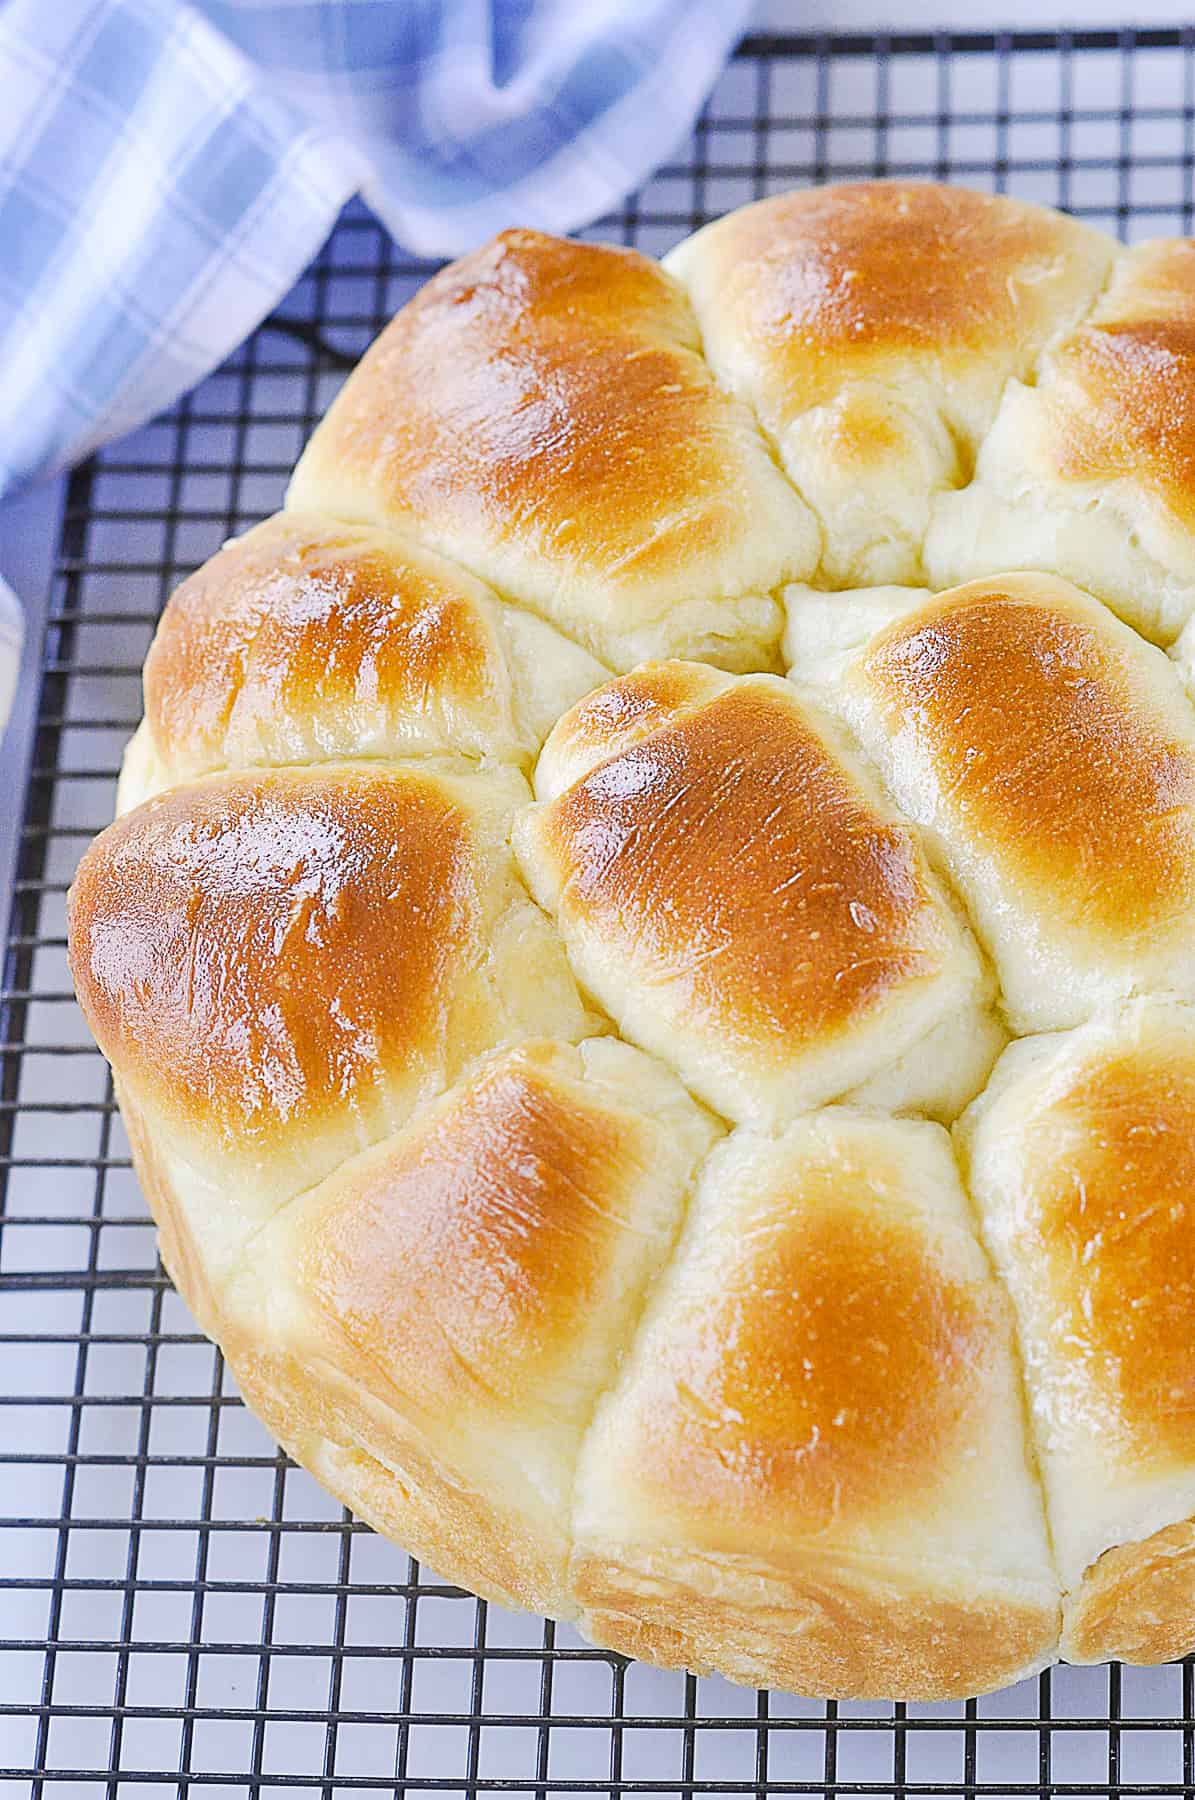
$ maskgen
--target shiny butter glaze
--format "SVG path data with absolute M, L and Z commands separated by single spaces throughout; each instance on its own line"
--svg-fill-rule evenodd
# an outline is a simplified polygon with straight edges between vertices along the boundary
M 391 1146 L 333 1186 L 327 1202 L 306 1216 L 298 1251 L 300 1280 L 380 1379 L 422 1405 L 432 1396 L 437 1409 L 458 1401 L 515 1411 L 548 1404 L 560 1365 L 567 1364 L 581 1334 L 592 1329 L 592 1309 L 608 1297 L 609 1268 L 634 1226 L 633 1200 L 649 1175 L 655 1132 L 649 1121 L 611 1103 L 547 1053 L 532 1048 L 502 1056 Z
M 953 831 L 998 860 L 1028 904 L 1045 905 L 1050 926 L 1062 921 L 1098 935 L 1121 953 L 1186 919 L 1195 901 L 1195 741 L 1176 736 L 1149 689 L 1139 658 L 1155 656 L 1080 595 L 1042 576 L 1013 576 L 972 584 L 931 602 L 881 634 L 862 658 L 858 678 L 878 699 L 890 733 L 910 739 L 931 765 L 939 799 L 934 818 L 948 838 Z
M 1109 291 L 1086 324 L 1068 338 L 1052 356 L 1042 396 L 1052 457 L 1061 478 L 1078 482 L 1126 479 L 1153 492 L 1186 526 L 1195 523 L 1195 244 L 1187 240 L 1159 240 L 1127 255 Z
M 103 1052 L 138 1092 L 151 1094 L 173 1114 L 236 1145 L 262 1147 L 335 1107 L 359 1107 L 399 1067 L 439 1061 L 457 959 L 486 953 L 477 942 L 479 911 L 468 819 L 432 777 L 340 766 L 324 774 L 297 771 L 218 779 L 173 790 L 119 820 L 93 844 L 81 864 L 71 898 L 72 965 L 80 1000 Z
M 765 588 L 811 564 L 814 552 L 805 510 L 777 476 L 747 414 L 716 385 L 699 353 L 699 337 L 683 292 L 657 265 L 634 251 L 557 239 L 530 231 L 509 231 L 428 282 L 369 350 L 314 438 L 294 481 L 295 504 L 352 493 L 354 506 L 416 523 L 439 546 L 488 564 L 484 545 L 510 540 L 522 556 L 541 559 L 560 583 L 588 573 L 622 590 L 660 581 L 682 601 L 703 596 L 686 590 L 686 573 L 741 546 L 748 559 L 744 587 L 754 588 L 766 562 Z M 789 542 L 761 547 L 745 509 L 754 502 L 771 527 L 788 518 Z
M 1008 1230 L 1013 1254 L 1043 1297 L 1048 1334 L 1049 1413 L 1076 1416 L 1093 1433 L 1109 1463 L 1119 1463 L 1136 1477 L 1189 1465 L 1195 1457 L 1195 1188 L 1195 1038 L 1189 1029 L 1094 1057 L 1038 1110 L 1026 1135 L 1018 1201 Z M 1033 1361 L 1040 1364 L 1043 1346 L 1033 1351 Z
M 180 777 L 242 762 L 284 762 L 355 753 L 363 733 L 391 730 L 396 750 L 412 739 L 418 748 L 458 746 L 478 753 L 490 743 L 507 750 L 514 736 L 501 653 L 486 613 L 486 591 L 461 570 L 376 531 L 294 514 L 281 514 L 224 548 L 174 592 L 145 665 L 145 708 L 155 748 Z
M 1084 264 L 1094 257 L 1094 237 L 1071 219 L 1009 199 L 931 184 L 867 181 L 790 193 L 740 209 L 696 238 L 689 266 L 708 256 L 709 303 L 722 334 L 734 330 L 737 354 L 758 365 L 764 421 L 774 431 L 831 397 L 844 383 L 905 368 L 924 374 L 936 368 L 963 373 L 979 359 L 1023 364 L 1084 287 Z M 892 423 L 860 401 L 840 449 L 883 450 Z
M 536 770 L 536 790 L 539 798 L 550 798 L 601 762 L 629 750 L 723 691 L 726 682 L 722 674 L 693 662 L 675 660 L 646 663 L 587 694 L 558 721 L 550 737 L 550 752 L 541 758 Z
M 379 1518 L 482 1586 L 510 1562 L 500 1593 L 561 1613 L 597 1595 L 611 1643 L 656 1649 L 641 1574 L 688 1660 L 827 1692 L 944 1693 L 1025 1671 L 1057 1641 L 1053 1581 L 1038 1568 L 1005 1306 L 960 1209 L 943 1233 L 895 1152 L 804 1149 L 781 1179 L 762 1180 L 668 1268 L 646 1341 L 635 1328 L 646 1277 L 664 1263 L 692 1169 L 665 1169 L 674 1124 L 610 1101 L 542 1049 L 502 1055 L 438 1103 L 417 1111 L 510 1032 L 486 983 L 497 960 L 533 993 L 557 944 L 529 904 L 511 924 L 504 824 L 478 826 L 469 774 L 331 765 L 178 788 L 119 823 L 86 857 L 72 898 L 72 956 L 83 1004 L 129 1098 L 138 1163 L 164 1220 L 178 1199 L 177 1123 L 219 1166 L 186 1197 L 236 1190 L 249 1156 L 272 1182 L 288 1157 L 304 1167 L 241 1265 L 246 1390 L 311 1463 L 368 1463 Z M 432 281 L 373 349 L 306 456 L 295 492 L 386 531 L 286 515 L 220 555 L 175 596 L 146 669 L 150 732 L 181 769 L 375 755 L 375 732 L 506 755 L 516 735 L 494 595 L 427 551 L 396 547 L 396 520 L 583 637 L 617 592 L 630 616 L 753 594 L 812 567 L 806 517 L 741 406 L 711 378 L 685 294 L 645 257 L 516 231 Z M 638 980 L 666 1026 L 701 1033 L 748 1079 L 869 1017 L 891 1038 L 889 1000 L 971 955 L 917 838 L 816 710 L 765 680 L 738 685 L 671 663 L 612 684 L 577 707 L 555 736 L 561 779 L 536 817 L 561 880 L 560 919 L 585 921 L 617 995 Z M 833 398 L 813 455 L 840 461 L 848 510 L 888 505 L 870 478 L 891 463 L 929 490 L 961 479 L 1007 375 L 1028 375 L 1050 330 L 1081 311 L 1108 253 L 1072 222 L 987 197 L 893 183 L 801 195 L 749 209 L 707 238 L 738 369 L 710 360 L 773 431 Z M 1191 927 L 1193 752 L 1120 639 L 1015 580 L 980 597 L 934 604 L 871 647 L 864 677 L 928 759 L 964 832 L 996 849 L 1026 897 L 1025 923 L 1057 914 L 1117 944 Z M 1063 1347 L 1062 1402 L 1092 1417 L 1134 1474 L 1195 1459 L 1189 1196 L 1195 1189 L 1195 1076 L 1173 1055 L 1124 1054 L 1088 1071 L 1045 1117 L 1026 1167 L 1018 1254 L 1051 1295 Z M 1140 478 L 1182 515 L 1192 488 L 1190 246 L 1130 257 L 1137 272 L 1054 356 L 1045 389 L 1068 479 Z M 624 1416 L 627 1490 L 642 1484 L 626 1583 L 563 1584 L 564 1542 L 519 1560 L 543 1532 L 520 1485 L 549 1488 L 563 1539 L 588 1410 L 626 1365 L 639 1370 Z M 768 663 L 767 628 L 701 622 L 702 648 Z M 493 1531 L 469 1530 L 455 1455 L 466 1438 Z M 634 1559 L 679 1519 L 676 1592 Z M 1140 1637 L 1154 1655 L 1187 1647 L 1190 1575 L 1182 1575 L 1168 1635 Z M 337 1126 L 395 1083 L 404 1100 L 351 1143 Z M 202 1296 L 217 1234 L 208 1219 L 178 1269 Z M 940 1019 L 916 1018 L 909 1059 L 941 1057 Z M 1117 1612 L 1131 1607 L 1132 1566 L 1105 1563 Z M 412 1451 L 421 1415 L 442 1433 L 443 1463 Z M 1184 1525 L 1152 1538 L 1154 1560 L 1190 1554 Z M 361 1436 L 392 1404 L 393 1441 Z M 876 1133 L 930 1129 L 869 1117 Z
M 561 913 L 599 929 L 609 953 L 628 957 L 669 984 L 669 1005 L 699 1012 L 729 1045 L 782 1052 L 844 1029 L 906 983 L 933 977 L 946 960 L 947 933 L 913 832 L 877 811 L 782 690 L 764 681 L 740 684 L 594 768 L 552 804 L 544 830 L 549 852 L 562 877 Z

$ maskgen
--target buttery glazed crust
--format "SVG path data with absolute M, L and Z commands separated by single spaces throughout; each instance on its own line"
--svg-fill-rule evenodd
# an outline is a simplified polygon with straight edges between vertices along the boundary
M 374 1486 L 373 1508 L 409 1519 L 408 1541 L 446 1573 L 556 1614 L 564 1608 L 572 1475 L 584 1425 L 641 1308 L 644 1289 L 669 1252 L 696 1164 L 718 1132 L 670 1074 L 624 1044 L 595 1040 L 576 1050 L 560 1044 L 527 1044 L 490 1060 L 411 1125 L 283 1209 L 245 1249 L 221 1294 L 223 1341 L 233 1367 L 270 1409 L 285 1443 L 319 1435 L 326 1460 L 339 1444 L 345 1480 Z M 381 1478 L 347 1454 L 358 1446 L 396 1473 L 398 1492 L 386 1502 Z M 261 1293 L 261 1268 L 272 1271 L 271 1291 Z
M 888 182 L 776 197 L 701 231 L 661 267 L 635 252 L 511 231 L 430 281 L 361 362 L 302 457 L 286 511 L 226 546 L 171 599 L 145 667 L 146 717 L 125 754 L 115 823 L 83 857 L 70 901 L 70 954 L 80 1000 L 107 1058 L 167 1269 L 267 1426 L 333 1493 L 446 1576 L 502 1603 L 549 1612 L 624 1654 L 842 1698 L 951 1699 L 1022 1677 L 1057 1657 L 1156 1660 L 1195 1648 L 1195 874 L 1195 514 L 1189 330 L 1195 249 L 1172 241 L 1127 251 L 1059 214 L 958 190 Z
M 555 914 L 575 967 L 628 1037 L 658 1054 L 670 1054 L 695 1092 L 729 1118 L 773 1122 L 857 1088 L 949 1017 L 957 1018 L 953 1060 L 976 1061 L 975 1086 L 987 1070 L 982 1015 L 987 996 L 978 957 L 930 874 L 920 847 L 825 718 L 776 677 L 731 678 L 692 664 L 640 670 L 580 703 L 548 741 L 537 772 L 537 793 L 554 796 L 518 822 L 515 841 L 533 893 Z M 930 1066 L 909 1103 L 934 1106 L 938 1071 Z
M 704 228 L 667 258 L 692 297 L 710 362 L 721 381 L 752 404 L 794 483 L 818 514 L 825 533 L 821 577 L 831 586 L 917 579 L 932 493 L 962 484 L 1008 378 L 1028 375 L 1045 343 L 1084 312 L 1104 278 L 1115 247 L 1111 240 L 1062 215 L 1012 200 L 929 184 L 861 182 L 786 194 L 747 206 Z
M 1190 1328 L 1195 1286 L 1195 1009 L 1172 1001 L 1142 1001 L 1072 1032 L 1018 1044 L 1003 1058 L 992 1084 L 959 1126 L 987 1238 L 1018 1312 L 1053 1534 L 1068 1601 L 1064 1651 L 1075 1661 L 1114 1655 L 1149 1661 L 1183 1652 L 1190 1643 L 1195 1571 L 1190 1516 L 1195 1513 L 1195 1367 Z
M 454 752 L 526 762 L 563 709 L 604 677 L 603 667 L 540 621 L 507 607 L 471 575 L 389 532 L 283 513 L 226 546 L 174 592 L 144 666 L 146 729 L 162 768 L 156 784 L 164 787 L 222 768 Z
M 476 569 L 501 592 L 547 615 L 605 660 L 623 668 L 650 654 L 710 654 L 740 668 L 774 655 L 782 621 L 771 593 L 787 579 L 808 575 L 818 558 L 818 533 L 805 507 L 776 471 L 746 407 L 717 387 L 699 353 L 699 333 L 682 291 L 656 264 L 634 251 L 567 241 L 528 231 L 511 231 L 439 274 L 402 310 L 364 358 L 311 440 L 290 485 L 290 506 L 407 525 L 434 547 Z
M 1051 382 L 1045 405 L 1061 479 L 1070 482 L 1123 479 L 1139 482 L 1188 526 L 1195 522 L 1195 246 L 1185 240 L 1162 240 L 1144 247 L 1127 260 L 1115 284 L 1085 324 L 1058 347 L 1051 359 Z
M 576 1586 L 584 1608 L 674 1625 L 698 1646 L 729 1639 L 741 1673 L 836 1694 L 914 1691 L 944 1695 L 975 1679 L 974 1653 L 984 1643 L 985 1679 L 1014 1679 L 1049 1656 L 1057 1633 L 1057 1598 L 1039 1501 L 1024 1453 L 1010 1310 L 975 1241 L 946 1136 L 935 1126 L 828 1109 L 772 1139 L 738 1131 L 707 1160 L 678 1254 L 654 1296 L 644 1330 L 617 1386 L 600 1407 L 578 1471 Z
M 1071 584 L 1038 573 L 981 580 L 934 597 L 915 592 L 855 597 L 794 594 L 788 642 L 795 680 L 812 682 L 847 721 L 879 764 L 903 810 L 921 826 L 960 891 L 997 966 L 1004 1007 L 1019 1032 L 1078 1024 L 1095 1006 L 1155 988 L 1195 995 L 1195 717 L 1171 662 Z
M 71 893 L 71 943 L 77 991 L 98 1041 L 146 1118 L 178 1154 L 211 1180 L 233 1183 L 240 1207 L 267 1208 L 396 1125 L 495 1043 L 541 1029 L 579 1037 L 588 1023 L 562 956 L 544 921 L 518 884 L 506 840 L 513 811 L 527 796 L 521 776 L 509 768 L 470 776 L 453 767 L 357 764 L 217 777 L 169 792 L 119 819 L 86 853 Z

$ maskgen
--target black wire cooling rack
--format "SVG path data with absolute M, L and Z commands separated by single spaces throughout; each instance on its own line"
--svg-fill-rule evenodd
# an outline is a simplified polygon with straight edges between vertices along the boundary
M 163 1276 L 104 1067 L 73 1005 L 64 951 L 64 893 L 82 844 L 110 817 L 118 756 L 139 715 L 139 668 L 164 598 L 222 539 L 275 510 L 302 442 L 350 363 L 429 269 L 402 257 L 364 210 L 354 205 L 277 315 L 172 412 L 73 474 L 51 590 L 0 1012 L 0 1800 L 84 1800 L 211 1793 L 518 1795 L 537 1800 L 565 1794 L 1195 1795 L 1193 1668 L 1060 1670 L 980 1702 L 946 1705 L 828 1705 L 649 1669 L 587 1647 L 567 1629 L 503 1613 L 446 1584 L 350 1519 L 269 1443 Z M 1067 206 L 1128 236 L 1192 230 L 1195 32 L 1155 31 L 746 40 L 681 154 L 596 232 L 658 252 L 713 214 L 781 187 L 860 174 L 927 174 Z

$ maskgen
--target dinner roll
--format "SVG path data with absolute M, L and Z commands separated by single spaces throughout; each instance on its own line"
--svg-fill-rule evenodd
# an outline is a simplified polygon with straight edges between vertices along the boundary
M 1107 291 L 1086 321 L 1045 354 L 1034 385 L 1013 381 L 979 456 L 975 481 L 964 492 L 939 497 L 926 549 L 926 567 L 937 586 L 1010 567 L 1049 568 L 1089 588 L 1137 628 L 1162 643 L 1170 642 L 1195 608 L 1195 248 L 1190 240 L 1157 240 L 1122 255 Z
M 581 701 L 549 737 L 535 774 L 539 805 L 516 821 L 515 844 L 532 892 L 555 917 L 574 968 L 626 1037 L 670 1061 L 696 1094 L 729 1119 L 771 1124 L 857 1089 L 909 1053 L 902 1090 L 889 1104 L 955 1110 L 982 1080 L 995 1052 L 987 1010 L 989 988 L 972 942 L 928 868 L 918 839 L 896 815 L 830 719 L 776 676 L 733 677 L 692 663 L 642 667 Z
M 381 335 L 310 440 L 282 513 L 219 550 L 170 600 L 145 667 L 146 716 L 126 755 L 114 824 L 83 857 L 69 906 L 70 953 L 80 1000 L 106 1057 L 167 1269 L 264 1422 L 340 1499 L 455 1583 L 570 1623 L 610 1650 L 824 1696 L 926 1702 L 982 1692 L 1066 1657 L 1156 1660 L 1195 1651 L 1195 558 L 1189 329 L 1195 246 L 1170 242 L 1123 253 L 1087 227 L 1017 201 L 898 181 L 775 197 L 701 231 L 661 266 L 635 252 L 512 230 L 434 278 Z
M 920 827 L 964 897 L 983 945 L 996 965 L 1004 1008 L 1016 1032 L 1075 1025 L 1103 1003 L 1156 988 L 1195 995 L 1195 717 L 1172 663 L 1089 596 L 1052 576 L 1023 574 L 978 581 L 938 596 L 890 590 L 864 596 L 793 595 L 787 644 L 794 676 L 840 712 L 875 759 L 899 805 Z
M 590 1025 L 553 932 L 517 882 L 507 842 L 511 816 L 527 789 L 513 768 L 473 774 L 427 765 L 341 765 L 216 777 L 171 791 L 126 815 L 89 848 L 73 886 L 70 925 L 72 969 L 87 1020 L 119 1079 L 122 1101 L 171 1260 L 182 1264 L 193 1229 L 197 1262 L 221 1270 L 244 1237 L 297 1191 L 403 1123 L 417 1106 L 449 1085 L 473 1058 L 499 1044 L 542 1033 L 576 1039 Z
M 527 763 L 563 710 L 610 673 L 534 615 L 505 605 L 466 571 L 390 532 L 285 512 L 233 541 L 174 592 L 144 666 L 146 732 L 157 768 L 155 786 L 167 786 L 219 769 L 452 752 Z
M 696 1165 L 719 1131 L 666 1069 L 622 1043 L 597 1038 L 575 1048 L 552 1042 L 527 1043 L 489 1060 L 413 1122 L 283 1209 L 245 1250 L 224 1298 L 224 1342 L 236 1373 L 284 1443 L 302 1451 L 314 1437 L 336 1492 L 407 1542 L 446 1576 L 507 1604 L 570 1612 L 566 1583 L 573 1475 L 588 1416 L 630 1340 L 647 1285 L 669 1253 Z
M 787 579 L 808 576 L 818 559 L 818 532 L 807 509 L 777 471 L 747 407 L 718 388 L 701 356 L 699 334 L 684 294 L 656 263 L 633 251 L 513 230 L 439 274 L 403 309 L 362 360 L 304 452 L 289 490 L 291 507 L 401 525 L 470 568 L 504 594 L 555 621 L 592 652 L 619 669 L 661 653 L 706 656 L 737 669 L 772 659 L 783 624 L 774 593 Z
M 961 1134 L 987 1241 L 1014 1301 L 1058 1567 L 1067 1595 L 1063 1653 L 1072 1661 L 1156 1662 L 1187 1654 L 1195 1637 L 1195 1366 L 1191 1324 L 1195 1311 L 1195 1008 L 1152 998 L 1102 1016 L 1074 1032 L 1024 1041 L 1007 1050 L 986 1093 L 965 1116 Z
M 640 1336 L 586 1441 L 579 1471 L 573 1577 L 585 1632 L 613 1648 L 699 1669 L 715 1666 L 740 1680 L 832 1696 L 953 1696 L 1027 1675 L 1051 1657 L 1058 1635 L 1058 1596 L 1041 1506 L 1026 1447 L 1009 1307 L 976 1240 L 945 1133 L 937 1126 L 830 1109 L 770 1139 L 739 1130 L 708 1158 L 677 1255 L 656 1289 Z
M 1009 377 L 1028 378 L 1045 343 L 1080 317 L 1101 286 L 1116 248 L 1111 239 L 1060 214 L 1014 200 L 931 184 L 862 182 L 785 194 L 747 206 L 707 226 L 665 259 L 691 295 L 711 365 L 721 382 L 752 405 L 791 479 L 818 516 L 825 537 L 819 578 L 831 587 L 918 579 L 932 495 L 964 484 Z

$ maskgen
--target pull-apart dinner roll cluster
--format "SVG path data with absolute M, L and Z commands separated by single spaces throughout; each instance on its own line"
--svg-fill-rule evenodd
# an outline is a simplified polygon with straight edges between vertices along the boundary
M 1065 1658 L 1159 1661 L 1195 1647 L 1195 248 L 1167 241 L 1129 251 L 1059 214 L 959 190 L 883 182 L 779 196 L 717 221 L 658 264 L 632 251 L 512 231 L 432 279 L 369 350 L 303 453 L 284 511 L 228 544 L 174 593 L 145 664 L 145 716 L 126 757 L 115 822 L 85 854 L 71 897 L 71 954 L 80 1001 L 108 1060 L 167 1269 L 277 1439 L 359 1514 L 477 1593 L 569 1621 L 610 1650 L 832 1697 L 940 1698 L 991 1689 Z

